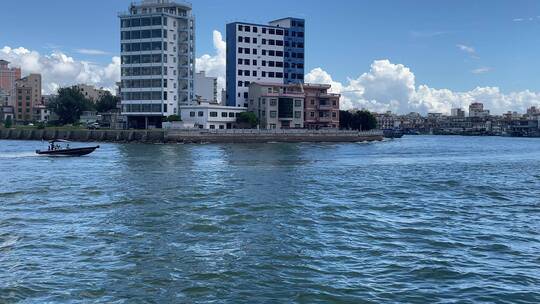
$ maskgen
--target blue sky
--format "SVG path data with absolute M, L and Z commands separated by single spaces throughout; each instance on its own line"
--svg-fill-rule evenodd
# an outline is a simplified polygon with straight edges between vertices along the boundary
M 319 67 L 331 75 L 335 81 L 346 82 L 348 78 L 356 78 L 368 71 L 374 60 L 387 59 L 392 63 L 401 64 L 413 70 L 417 85 L 426 84 L 433 88 L 443 88 L 455 91 L 467 91 L 478 87 L 499 87 L 502 93 L 527 90 L 540 91 L 538 72 L 540 68 L 540 1 L 530 0 L 511 1 L 493 0 L 485 1 L 455 0 L 451 1 L 413 0 L 346 1 L 290 0 L 257 1 L 237 0 L 195 0 L 193 5 L 197 20 L 197 56 L 215 53 L 212 38 L 213 30 L 224 32 L 226 23 L 239 20 L 260 23 L 286 16 L 302 17 L 306 19 L 306 71 Z M 25 0 L 23 10 L 19 1 L 3 1 L 0 16 L 0 46 L 21 47 L 45 54 L 58 50 L 77 59 L 106 64 L 119 52 L 119 23 L 116 13 L 127 10 L 130 0 L 95 0 L 89 1 L 55 0 L 49 1 Z M 104 55 L 79 54 L 76 49 L 92 49 L 104 51 Z

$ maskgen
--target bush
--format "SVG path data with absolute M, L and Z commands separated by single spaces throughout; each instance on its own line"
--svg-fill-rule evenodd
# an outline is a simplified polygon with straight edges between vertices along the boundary
M 7 116 L 7 117 L 4 123 L 4 127 L 7 128 L 11 128 L 13 123 L 11 117 L 12 116 Z
M 40 129 L 45 129 L 46 126 L 45 123 L 41 122 L 37 124 L 36 127 L 36 128 L 42 130 Z
M 255 128 L 258 124 L 258 119 L 254 113 L 252 112 L 243 112 L 239 114 L 237 118 L 237 123 L 240 125 L 246 125 L 250 127 L 251 128 Z
M 167 123 L 168 122 L 177 122 L 182 121 L 180 117 L 181 116 L 175 115 L 171 115 L 166 118 Z

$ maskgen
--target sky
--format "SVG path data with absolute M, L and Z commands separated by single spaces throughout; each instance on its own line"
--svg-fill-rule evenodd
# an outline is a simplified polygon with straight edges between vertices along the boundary
M 197 68 L 219 78 L 220 87 L 225 84 L 225 24 L 235 21 L 262 23 L 288 16 L 306 18 L 306 80 L 310 82 L 326 82 L 333 85 L 333 91 L 343 94 L 342 105 L 346 108 L 365 108 L 379 112 L 389 110 L 402 113 L 411 112 L 447 112 L 453 107 L 465 107 L 473 101 L 483 102 L 497 114 L 510 110 L 523 111 L 530 105 L 540 105 L 540 85 L 538 74 L 540 67 L 540 1 L 534 0 L 505 1 L 501 0 L 478 1 L 450 0 L 443 1 L 421 0 L 337 0 L 333 1 L 299 0 L 248 1 L 244 0 L 192 0 L 196 20 L 196 42 Z M 0 13 L 0 59 L 6 59 L 23 68 L 23 73 L 40 72 L 44 75 L 44 93 L 53 92 L 60 86 L 83 82 L 114 89 L 114 81 L 119 80 L 119 26 L 118 13 L 128 10 L 130 0 L 94 0 L 90 1 L 58 0 L 26 0 L 24 5 L 32 9 L 22 10 L 18 1 L 4 1 Z

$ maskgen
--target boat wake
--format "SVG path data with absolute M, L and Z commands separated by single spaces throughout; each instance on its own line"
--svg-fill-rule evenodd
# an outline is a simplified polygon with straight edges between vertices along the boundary
M 40 157 L 34 152 L 6 152 L 8 153 L 3 152 L 5 153 L 0 153 L 0 159 L 10 159 L 23 158 L 36 157 Z

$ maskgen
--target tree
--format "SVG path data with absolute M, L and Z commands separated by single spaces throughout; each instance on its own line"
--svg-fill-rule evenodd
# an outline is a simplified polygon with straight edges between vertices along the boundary
M 340 110 L 339 114 L 340 124 L 340 129 L 350 129 L 351 127 L 351 122 L 353 115 L 354 114 L 349 111 L 346 111 Z
M 13 123 L 12 120 L 11 116 L 7 116 L 6 120 L 5 118 L 4 127 L 7 128 L 11 128 Z
M 255 128 L 258 124 L 258 119 L 254 113 L 252 112 L 241 112 L 237 117 L 237 122 L 238 124 L 243 126 L 247 126 L 251 128 Z
M 68 124 L 72 124 L 77 122 L 84 111 L 89 111 L 94 109 L 94 106 L 92 102 L 84 97 L 84 95 L 76 88 L 59 88 L 58 91 L 58 96 L 51 101 L 48 106 L 50 110 L 58 115 L 59 119 L 59 123 L 63 125 Z
M 358 122 L 358 130 L 367 131 L 374 129 L 377 127 L 377 121 L 374 115 L 370 112 L 366 110 L 362 110 L 355 113 L 355 118 Z
M 164 119 L 168 122 L 177 122 L 182 121 L 180 117 L 181 116 L 175 115 L 171 115 L 167 117 Z
M 359 111 L 352 112 L 346 111 L 340 111 L 340 129 L 347 129 L 363 131 L 371 130 L 377 128 L 377 122 L 375 116 L 370 112 L 366 110 Z
M 109 92 L 107 92 L 103 95 L 102 95 L 96 103 L 96 110 L 101 113 L 103 113 L 111 111 L 117 109 L 117 106 L 120 101 L 120 97 L 114 96 Z

